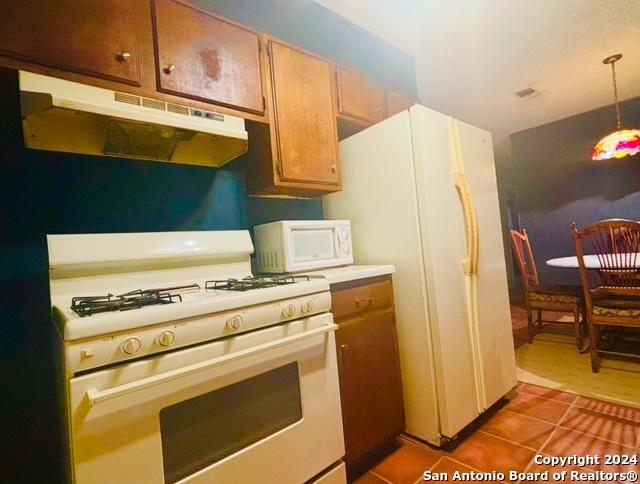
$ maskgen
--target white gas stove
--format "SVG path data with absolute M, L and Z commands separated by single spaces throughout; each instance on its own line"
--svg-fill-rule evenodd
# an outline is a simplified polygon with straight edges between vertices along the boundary
M 253 249 L 248 231 L 119 234 L 57 235 L 48 236 L 51 296 L 67 404 L 70 451 L 71 477 L 77 482 L 94 482 L 108 474 L 110 482 L 236 482 L 239 475 L 246 482 L 301 482 L 311 479 L 329 466 L 328 478 L 343 482 L 343 448 L 332 317 L 329 284 L 325 279 L 299 276 L 253 278 L 249 259 Z M 322 451 L 312 444 L 300 446 L 300 441 L 323 442 Z M 262 459 L 270 455 L 269 462 L 283 462 L 282 470 Z M 298 455 L 297 464 L 291 466 L 291 453 Z M 220 411 L 232 401 L 234 410 Z M 175 428 L 175 421 L 183 421 L 182 428 Z

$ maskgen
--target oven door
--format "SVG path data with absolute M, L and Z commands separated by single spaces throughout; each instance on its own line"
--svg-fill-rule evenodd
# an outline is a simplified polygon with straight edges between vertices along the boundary
M 113 483 L 152 483 L 175 482 L 220 483 L 250 482 L 273 483 L 302 483 L 343 457 L 344 450 L 334 335 L 335 327 L 331 313 L 311 317 L 73 378 L 69 383 L 70 406 L 70 425 L 74 479 L 78 483 L 108 482 Z

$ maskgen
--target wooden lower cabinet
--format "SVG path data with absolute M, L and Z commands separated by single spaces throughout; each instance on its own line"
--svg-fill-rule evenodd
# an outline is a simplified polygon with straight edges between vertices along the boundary
M 339 326 L 336 332 L 336 340 L 346 454 L 345 459 L 349 476 L 352 480 L 369 465 L 368 459 L 387 446 L 404 430 L 404 416 L 401 375 L 392 295 L 381 295 L 380 282 L 372 283 L 366 280 L 363 284 L 355 286 L 344 283 L 332 288 L 333 299 L 347 299 L 353 293 L 354 305 L 362 306 L 363 295 L 371 288 L 371 302 L 356 315 L 351 315 L 344 319 L 334 315 Z M 368 309 L 376 306 L 376 299 L 380 296 L 391 304 L 384 309 Z M 389 277 L 387 289 L 392 290 Z

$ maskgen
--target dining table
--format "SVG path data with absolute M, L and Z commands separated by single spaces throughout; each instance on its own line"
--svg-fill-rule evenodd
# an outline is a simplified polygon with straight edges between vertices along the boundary
M 546 261 L 546 265 L 554 267 L 578 269 L 579 267 L 577 256 L 569 256 L 565 257 L 553 258 Z M 602 254 L 600 255 L 585 255 L 584 260 L 585 268 L 593 270 L 597 270 L 601 269 L 601 257 L 611 260 L 617 255 L 613 254 Z M 633 261 L 632 266 L 640 269 L 640 253 L 633 257 L 633 254 L 619 254 L 625 262 L 629 261 Z
M 567 256 L 565 257 L 553 258 L 546 261 L 547 265 L 552 267 L 572 269 L 579 269 L 578 256 Z M 584 255 L 583 260 L 586 269 L 599 271 L 602 268 L 601 263 L 601 258 L 612 260 L 616 254 L 603 254 L 597 255 Z M 640 269 L 640 254 L 630 253 L 625 254 L 619 254 L 620 258 L 625 261 L 626 267 L 634 267 Z M 608 346 L 612 346 L 616 338 L 616 331 L 601 331 L 600 336 L 600 341 L 604 343 Z M 589 344 L 579 353 L 586 353 L 591 349 Z M 629 261 L 633 261 L 632 265 Z

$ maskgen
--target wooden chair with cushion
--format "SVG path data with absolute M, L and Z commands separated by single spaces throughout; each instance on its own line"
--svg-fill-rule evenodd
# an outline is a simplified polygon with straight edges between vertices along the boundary
M 576 343 L 578 350 L 582 350 L 583 334 L 580 316 L 583 305 L 582 300 L 582 291 L 580 287 L 567 285 L 544 286 L 540 284 L 536 266 L 526 229 L 521 232 L 511 229 L 511 241 L 521 274 L 525 304 L 527 312 L 528 322 L 529 343 L 531 343 L 534 335 L 533 311 L 537 311 L 537 320 L 540 330 L 542 330 L 543 316 L 543 310 L 573 313 L 573 323 L 575 327 Z
M 605 350 L 598 347 L 600 329 L 604 326 L 627 329 L 632 328 L 640 328 L 640 279 L 637 272 L 640 267 L 640 223 L 632 221 L 615 219 L 602 221 L 588 226 L 582 231 L 578 230 L 574 223 L 573 233 L 586 306 L 586 311 L 590 332 L 592 370 L 597 373 L 600 368 L 600 355 L 628 356 L 640 360 L 638 355 Z M 584 260 L 585 254 L 595 254 L 598 260 L 601 284 L 593 288 Z

